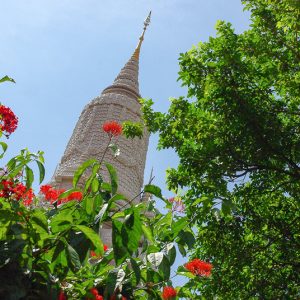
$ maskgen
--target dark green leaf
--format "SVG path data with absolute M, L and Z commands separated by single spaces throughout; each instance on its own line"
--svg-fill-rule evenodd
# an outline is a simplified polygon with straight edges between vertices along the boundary
M 26 177 L 26 186 L 28 190 L 32 185 L 34 179 L 34 175 L 32 169 L 30 168 L 26 165 L 25 167 Z
M 114 252 L 114 256 L 116 264 L 119 265 L 125 260 L 128 254 L 128 253 L 125 246 L 123 244 L 121 231 L 123 223 L 117 220 L 118 219 L 113 219 L 112 224 L 112 239 Z
M 112 195 L 116 194 L 118 188 L 118 184 L 117 182 L 118 180 L 116 171 L 112 165 L 107 163 L 105 164 L 108 170 L 110 177 L 111 183 L 111 187 Z
M 149 193 L 163 200 L 166 200 L 163 197 L 161 193 L 161 189 L 158 187 L 154 185 L 149 184 L 144 186 L 144 191 L 145 193 Z
M 74 174 L 73 181 L 73 186 L 76 187 L 80 179 L 83 174 L 88 168 L 93 166 L 94 164 L 98 164 L 98 161 L 95 159 L 90 159 L 85 162 L 78 168 Z
M 16 83 L 14 79 L 6 75 L 5 77 L 4 75 L 4 77 L 0 79 L 0 83 L 8 81 L 11 82 Z
M 91 242 L 94 245 L 96 253 L 100 255 L 103 255 L 104 251 L 103 249 L 103 245 L 102 241 L 97 233 L 92 229 L 83 225 L 76 225 L 75 228 L 84 233 L 84 234 Z
M 71 263 L 77 270 L 80 269 L 81 265 L 78 253 L 76 251 L 72 246 L 68 244 L 68 248 L 67 246 L 68 251 L 68 255 Z
M 140 218 L 140 213 L 139 209 L 135 208 L 134 208 L 132 212 L 128 215 L 126 215 L 122 229 L 122 233 L 123 243 L 126 247 L 129 253 L 133 253 L 137 250 L 139 246 L 139 242 L 141 239 L 142 230 L 142 226 Z
M 44 166 L 40 161 L 36 161 L 37 165 L 39 169 L 39 183 L 41 184 L 44 179 L 45 175 L 45 170 Z

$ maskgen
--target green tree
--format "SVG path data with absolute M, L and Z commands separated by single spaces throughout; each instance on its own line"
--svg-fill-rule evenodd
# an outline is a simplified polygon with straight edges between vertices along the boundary
M 189 290 L 195 289 L 205 300 L 214 297 L 221 299 L 300 299 L 300 184 L 300 46 L 300 2 L 283 0 L 248 0 L 242 2 L 251 13 L 250 29 L 240 34 L 235 33 L 230 23 L 219 21 L 216 26 L 217 35 L 180 55 L 180 67 L 179 78 L 188 89 L 187 97 L 174 98 L 167 113 L 153 112 L 151 100 L 142 100 L 145 121 L 151 132 L 160 132 L 159 148 L 174 148 L 180 159 L 179 167 L 167 171 L 169 189 L 183 188 L 187 190 L 184 200 L 187 213 L 197 233 L 196 244 L 191 256 L 210 260 L 214 266 L 212 277 L 208 279 L 194 277 L 181 291 L 182 296 Z

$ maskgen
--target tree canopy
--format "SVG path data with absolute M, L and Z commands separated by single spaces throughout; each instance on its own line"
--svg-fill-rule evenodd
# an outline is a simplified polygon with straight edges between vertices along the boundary
M 248 0 L 242 2 L 251 14 L 251 28 L 238 35 L 230 24 L 219 20 L 216 26 L 217 34 L 206 42 L 201 42 L 186 53 L 180 55 L 179 79 L 188 89 L 187 97 L 172 99 L 168 113 L 154 112 L 152 108 L 153 100 L 142 100 L 145 121 L 150 131 L 159 133 L 159 148 L 174 148 L 180 160 L 178 167 L 167 171 L 169 189 L 185 188 L 186 192 L 184 199 L 186 210 L 197 236 L 192 256 L 210 260 L 214 267 L 212 278 L 188 283 L 189 288 L 194 289 L 206 299 L 282 299 L 298 298 L 300 294 L 300 201 L 300 130 L 300 49 L 299 45 L 300 25 L 300 2 L 289 0 Z

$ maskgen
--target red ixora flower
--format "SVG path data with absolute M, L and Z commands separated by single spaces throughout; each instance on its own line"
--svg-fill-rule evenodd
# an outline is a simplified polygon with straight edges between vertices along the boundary
M 99 258 L 97 257 L 101 258 L 101 256 L 99 256 L 95 253 L 96 252 L 92 250 L 91 249 L 90 254 L 92 257 L 96 257 Z M 105 244 L 104 243 L 103 248 L 104 252 L 106 252 L 107 251 L 109 247 Z
M 25 206 L 29 206 L 33 201 L 34 196 L 35 196 L 31 188 L 29 189 L 26 188 L 23 183 L 19 182 L 15 183 L 14 181 L 10 180 L 2 180 L 0 183 L 0 197 L 13 199 L 14 200 L 18 201 L 22 201 Z
M 87 298 L 87 300 L 104 300 L 102 296 L 103 295 L 99 295 L 98 290 L 94 287 L 95 288 L 91 288 L 89 292 L 93 295 L 93 298 Z
M 18 123 L 18 119 L 12 111 L 11 109 L 5 106 L 0 104 L 0 126 L 1 130 L 7 133 L 7 137 L 16 130 Z
M 165 286 L 167 287 L 164 287 L 162 294 L 162 298 L 165 300 L 171 300 L 176 298 L 177 293 L 175 289 L 174 288 L 170 286 Z
M 113 136 L 120 136 L 118 135 L 122 134 L 122 125 L 115 121 L 108 121 L 104 123 L 102 127 L 103 131 L 107 133 L 112 137 Z
M 45 199 L 51 203 L 51 204 L 57 201 L 57 204 L 60 204 L 68 202 L 74 200 L 81 201 L 83 196 L 81 191 L 75 191 L 71 193 L 66 197 L 58 200 L 58 197 L 66 190 L 62 189 L 57 189 L 59 190 L 54 189 L 51 185 L 44 185 L 40 187 L 40 192 L 44 195 Z
M 195 275 L 208 277 L 211 275 L 211 271 L 213 267 L 211 263 L 208 263 L 203 261 L 199 259 L 195 259 L 185 264 L 185 268 Z

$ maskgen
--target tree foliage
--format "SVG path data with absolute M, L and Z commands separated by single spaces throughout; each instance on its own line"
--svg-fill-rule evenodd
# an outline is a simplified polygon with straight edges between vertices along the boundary
M 234 299 L 294 299 L 300 297 L 300 204 L 299 200 L 300 192 L 300 109 L 300 1 L 274 0 L 249 0 L 242 1 L 251 14 L 251 28 L 240 34 L 235 33 L 230 23 L 219 21 L 216 26 L 217 35 L 180 55 L 180 66 L 179 79 L 188 89 L 187 97 L 172 99 L 168 113 L 153 112 L 151 100 L 142 100 L 146 124 L 152 132 L 159 132 L 159 148 L 174 148 L 181 160 L 177 168 L 168 170 L 168 184 L 171 189 L 183 188 L 187 190 L 184 200 L 192 226 L 196 226 L 197 236 L 193 256 L 211 259 L 214 267 L 212 280 L 202 280 L 192 287 L 189 282 L 187 286 L 200 292 L 203 298 Z

